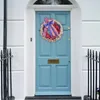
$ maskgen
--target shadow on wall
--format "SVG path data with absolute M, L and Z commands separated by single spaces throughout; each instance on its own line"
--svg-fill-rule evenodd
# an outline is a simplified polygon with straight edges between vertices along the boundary
M 64 5 L 68 4 L 67 5 L 73 4 L 68 0 L 38 0 L 33 4 L 45 4 L 43 5 L 47 4 L 50 5 L 57 4 L 55 5 L 60 4 L 66 4 Z

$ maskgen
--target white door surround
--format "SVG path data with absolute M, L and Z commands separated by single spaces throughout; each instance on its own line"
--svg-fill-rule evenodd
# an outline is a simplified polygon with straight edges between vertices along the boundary
M 75 1 L 76 0 L 70 0 L 72 1 L 74 5 L 56 5 L 50 5 L 46 6 L 42 5 L 41 6 L 35 5 L 33 7 L 33 2 L 37 0 L 30 0 L 25 10 L 25 23 L 24 30 L 25 28 L 24 43 L 24 90 L 24 96 L 34 96 L 35 92 L 35 57 L 36 59 L 35 54 L 36 54 L 35 51 L 36 44 L 35 43 L 35 12 L 38 11 L 71 11 L 71 43 L 71 92 L 73 96 L 80 96 L 81 94 L 81 85 L 80 87 L 81 81 L 81 71 L 82 63 L 81 50 L 82 52 L 81 43 L 82 45 L 81 40 L 81 11 L 79 7 Z M 30 41 L 30 38 L 32 38 L 32 41 Z

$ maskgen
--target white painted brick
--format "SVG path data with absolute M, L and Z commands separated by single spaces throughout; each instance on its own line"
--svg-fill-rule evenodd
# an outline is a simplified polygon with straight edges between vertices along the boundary
M 24 71 L 24 48 L 23 47 L 19 48 L 20 47 L 14 47 L 16 48 L 10 48 L 12 49 L 12 53 L 13 57 L 12 60 L 12 70 L 15 71 Z M 1 47 L 0 50 L 2 49 Z M 0 68 L 0 70 L 1 70 L 1 69 Z
M 19 71 L 22 70 L 20 71 L 24 70 L 24 48 L 20 48 L 16 47 L 18 48 L 12 48 L 12 52 L 13 56 L 12 61 L 12 70 L 16 70 L 14 71 L 19 70 Z
M 8 21 L 8 26 L 7 30 L 8 30 L 7 34 L 9 35 L 7 35 L 8 43 L 7 44 L 11 46 L 18 45 L 16 46 L 24 45 L 24 22 L 22 21 Z M 0 21 L 0 45 L 3 45 L 3 21 Z
M 82 20 L 100 20 L 100 0 L 81 0 L 81 4 L 82 16 Z
M 20 20 L 24 19 L 24 12 L 26 7 L 29 0 L 7 0 L 7 15 L 8 19 L 18 19 L 16 20 L 20 19 L 18 20 L 22 19 Z M 0 0 L 0 19 L 3 19 L 3 11 L 4 7 L 3 2 L 5 0 Z
M 0 21 L 0 45 L 3 45 L 3 21 Z
M 26 7 L 29 0 L 8 0 L 8 19 L 24 19 L 24 12 Z
M 90 49 L 93 51 L 93 50 L 99 52 L 100 52 L 100 47 L 83 47 L 82 50 L 82 69 L 83 71 L 87 71 L 88 68 L 87 63 L 87 59 L 86 54 L 87 56 L 87 50 Z
M 3 1 L 5 0 L 0 0 L 0 19 L 3 19 L 3 8 L 4 10 L 3 5 Z
M 12 76 L 14 76 L 12 78 L 13 82 L 12 80 L 12 84 L 13 88 L 12 86 L 13 97 L 14 95 L 16 99 L 23 99 L 24 97 L 24 72 L 22 71 L 23 72 L 18 71 L 20 72 L 13 72 Z M 1 70 L 0 72 L 0 84 L 1 82 Z M 1 83 L 0 85 L 0 94 L 1 94 Z M 1 95 L 0 95 L 0 96 L 1 96 Z
M 18 45 L 16 46 L 23 45 L 24 45 L 24 22 L 22 21 L 8 21 L 8 45 L 13 45 L 11 46 Z
M 82 71 L 81 84 L 81 96 L 84 97 L 82 96 L 87 95 L 88 91 L 88 82 L 87 71 Z M 98 74 L 98 75 L 97 81 L 98 79 L 97 83 L 98 88 L 99 86 L 99 72 Z M 95 85 L 95 82 L 94 83 Z
M 82 45 L 85 46 L 96 46 L 100 45 L 100 22 L 83 22 L 82 25 Z
M 80 0 L 82 1 L 78 0 L 77 1 L 79 2 L 80 6 L 80 7 L 82 10 L 82 19 L 85 20 L 100 20 L 100 14 L 99 11 L 100 13 L 100 8 L 99 3 L 100 5 L 100 0 Z M 8 19 L 24 19 L 24 12 L 26 7 L 29 0 L 8 0 L 8 7 L 7 5 L 8 9 Z M 3 0 L 0 0 L 0 19 L 3 19 Z
M 13 72 L 13 95 L 14 95 L 16 99 L 24 98 L 24 72 Z
M 87 95 L 87 71 L 83 71 L 82 73 L 81 80 L 81 96 L 84 97 L 82 96 Z

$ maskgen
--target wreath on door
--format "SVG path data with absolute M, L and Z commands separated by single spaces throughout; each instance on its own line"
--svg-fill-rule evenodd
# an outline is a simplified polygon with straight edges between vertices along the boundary
M 41 25 L 40 33 L 42 37 L 46 40 L 50 42 L 54 42 L 60 39 L 63 33 L 63 28 L 61 24 L 61 23 L 54 19 L 45 18 L 43 23 Z

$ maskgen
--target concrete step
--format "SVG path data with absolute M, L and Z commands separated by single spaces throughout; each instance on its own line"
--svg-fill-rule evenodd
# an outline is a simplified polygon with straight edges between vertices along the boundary
M 38 96 L 30 97 L 26 97 L 25 100 L 81 100 L 81 99 L 80 95 L 79 97 L 73 96 L 56 96 L 48 95 L 50 96 L 45 95 L 47 96 Z

